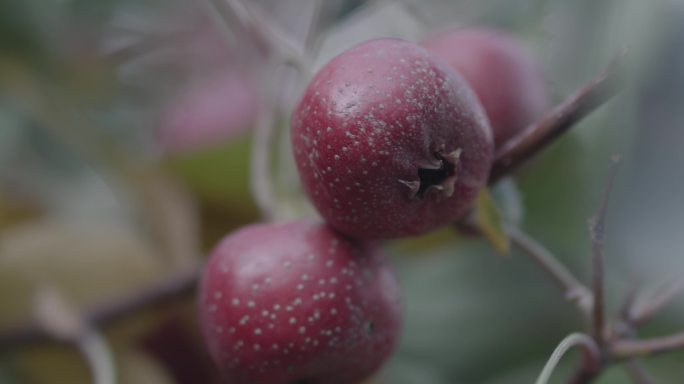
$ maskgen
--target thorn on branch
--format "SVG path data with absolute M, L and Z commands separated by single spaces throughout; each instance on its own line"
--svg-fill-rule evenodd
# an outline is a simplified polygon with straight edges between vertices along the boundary
M 620 159 L 619 156 L 613 156 L 609 170 L 608 178 L 602 199 L 597 212 L 590 220 L 589 228 L 592 246 L 592 287 L 594 302 L 592 314 L 593 320 L 592 322 L 594 339 L 602 349 L 606 342 L 605 329 L 605 314 L 604 291 L 604 272 L 605 220 L 608 203 Z
M 677 276 L 665 285 L 663 289 L 657 292 L 650 297 L 636 301 L 629 310 L 627 316 L 627 320 L 636 327 L 643 326 L 655 316 L 668 304 L 676 297 L 684 291 L 684 276 Z

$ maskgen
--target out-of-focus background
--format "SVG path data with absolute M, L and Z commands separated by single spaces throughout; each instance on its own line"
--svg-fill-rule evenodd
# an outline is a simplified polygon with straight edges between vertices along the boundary
M 511 189 L 500 191 L 526 230 L 553 251 L 582 278 L 587 279 L 590 248 L 586 222 L 599 202 L 611 156 L 618 152 L 623 158 L 608 214 L 607 235 L 608 304 L 616 312 L 634 283 L 647 292 L 684 272 L 684 3 L 664 0 L 407 0 L 401 1 L 243 0 L 269 27 L 294 40 L 282 45 L 269 44 L 261 30 L 222 16 L 214 1 L 146 0 L 4 0 L 0 2 L 0 336 L 41 319 L 40 298 L 49 290 L 81 310 L 123 298 L 201 264 L 207 251 L 222 235 L 261 218 L 249 186 L 251 145 L 255 126 L 270 119 L 280 129 L 272 152 L 276 198 L 288 216 L 312 215 L 298 186 L 286 136 L 289 112 L 306 80 L 282 66 L 289 44 L 306 48 L 316 68 L 353 44 L 378 36 L 395 36 L 414 41 L 449 26 L 489 25 L 507 31 L 527 43 L 539 61 L 554 103 L 561 100 L 595 75 L 623 48 L 628 52 L 624 91 L 619 97 L 598 110 L 517 174 L 519 200 Z M 375 381 L 388 384 L 531 383 L 554 347 L 565 334 L 585 328 L 581 318 L 548 278 L 520 254 L 502 259 L 485 242 L 446 231 L 420 238 L 387 244 L 405 290 L 406 320 L 400 347 Z M 169 303 L 140 311 L 108 324 L 104 333 L 112 346 L 120 384 L 218 383 L 198 336 L 192 292 Z M 0 383 L 91 383 L 89 368 L 73 346 L 51 343 L 0 345 Z M 645 366 L 660 383 L 684 383 L 684 356 L 682 352 L 645 360 Z M 666 334 L 684 328 L 684 297 L 679 298 L 644 330 L 643 336 Z M 553 382 L 562 382 L 579 358 L 574 352 L 562 362 Z M 624 383 L 629 379 L 616 367 L 607 371 L 598 383 Z

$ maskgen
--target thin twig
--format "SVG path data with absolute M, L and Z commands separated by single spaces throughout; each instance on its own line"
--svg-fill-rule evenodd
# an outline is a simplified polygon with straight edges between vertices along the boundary
M 642 326 L 650 320 L 662 310 L 663 308 L 684 291 L 684 276 L 678 276 L 670 282 L 661 290 L 657 292 L 650 297 L 635 302 L 628 314 L 628 321 L 637 326 Z
M 279 207 L 273 182 L 271 155 L 273 151 L 274 137 L 276 129 L 275 115 L 277 112 L 275 91 L 277 86 L 281 84 L 282 76 L 272 75 L 264 84 L 265 89 L 262 110 L 257 119 L 251 152 L 250 171 L 250 185 L 252 194 L 265 220 L 271 220 L 278 217 Z M 278 70 L 274 71 L 279 74 Z
M 113 301 L 104 303 L 85 311 L 83 319 L 94 327 L 103 327 L 121 318 L 144 309 L 172 302 L 181 296 L 188 295 L 194 291 L 198 280 L 199 274 L 198 270 L 192 270 L 169 278 L 145 290 L 128 295 Z M 31 323 L 12 329 L 3 330 L 0 334 L 0 349 L 9 348 L 16 345 L 46 341 L 56 341 L 55 337 L 40 324 Z
M 592 307 L 592 298 L 590 290 L 585 286 L 562 264 L 558 260 L 554 255 L 535 240 L 521 230 L 512 225 L 505 225 L 506 231 L 513 245 L 527 255 L 547 272 L 557 284 L 565 293 L 566 298 L 576 303 L 584 314 L 588 315 Z
M 634 384 L 654 384 L 654 381 L 640 362 L 636 359 L 630 359 L 623 367 L 627 373 Z
M 254 33 L 259 40 L 267 45 L 270 51 L 275 53 L 281 57 L 282 61 L 292 65 L 302 73 L 309 77 L 311 70 L 311 61 L 306 55 L 304 47 L 300 44 L 285 31 L 280 28 L 276 22 L 268 18 L 262 13 L 240 0 L 206 0 L 211 2 L 212 6 L 223 19 L 224 23 L 230 25 L 233 21 L 237 21 L 247 30 Z
M 597 371 L 600 360 L 600 351 L 593 339 L 586 335 L 581 333 L 573 333 L 564 338 L 556 348 L 549 359 L 535 382 L 537 384 L 547 384 L 553 372 L 563 356 L 572 348 L 576 346 L 582 346 L 586 357 L 587 357 L 596 364 L 596 369 Z
M 610 167 L 608 178 L 604 193 L 597 212 L 595 216 L 590 219 L 589 229 L 592 246 L 592 273 L 593 309 L 592 318 L 593 334 L 594 338 L 600 347 L 603 347 L 605 343 L 605 314 L 604 291 L 605 228 L 605 220 L 608 202 L 612 189 L 619 161 L 619 156 L 613 156 Z
M 554 140 L 578 122 L 616 95 L 620 88 L 618 80 L 623 55 L 619 55 L 600 75 L 553 109 L 537 122 L 531 125 L 527 129 L 508 141 L 496 152 L 495 159 L 488 183 L 492 184 L 512 172 L 528 159 L 548 146 Z
M 623 359 L 650 356 L 666 352 L 677 350 L 684 350 L 684 331 L 667 336 L 648 339 L 634 340 L 619 340 L 614 342 L 610 350 L 610 356 L 614 359 L 618 360 Z
M 114 358 L 109 344 L 104 336 L 95 330 L 89 329 L 82 336 L 78 338 L 77 345 L 88 362 L 92 372 L 94 384 L 112 384 L 116 383 L 116 370 L 114 366 Z
M 65 298 L 63 294 L 53 287 L 44 287 L 37 292 L 34 302 L 34 314 L 36 318 L 36 326 L 55 339 L 69 343 L 77 347 L 87 362 L 92 374 L 94 384 L 114 384 L 116 380 L 116 372 L 113 353 L 105 337 L 85 319 L 80 316 L 76 308 Z

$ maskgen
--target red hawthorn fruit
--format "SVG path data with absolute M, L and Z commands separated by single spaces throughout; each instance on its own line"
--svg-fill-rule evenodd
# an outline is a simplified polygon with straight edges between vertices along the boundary
M 200 318 L 203 334 L 212 357 L 230 384 L 335 384 L 356 383 L 374 372 L 392 351 L 400 333 L 401 311 L 399 287 L 394 274 L 383 255 L 374 247 L 340 235 L 322 222 L 304 220 L 280 224 L 260 224 L 249 226 L 225 238 L 212 252 L 200 284 Z
M 421 44 L 427 49 L 442 58 L 461 74 L 470 84 L 480 99 L 491 125 L 495 144 L 497 148 L 538 118 L 542 116 L 547 102 L 546 89 L 541 71 L 531 54 L 522 43 L 511 36 L 496 30 L 484 28 L 466 28 L 462 29 L 452 29 L 429 38 Z
M 340 231 L 358 238 L 395 238 L 422 234 L 457 220 L 465 214 L 479 191 L 486 183 L 492 159 L 493 147 L 489 125 L 479 101 L 469 86 L 453 69 L 417 45 L 397 39 L 383 38 L 363 43 L 335 57 L 313 78 L 294 112 L 292 120 L 292 139 L 295 158 L 304 188 L 320 213 L 329 223 Z

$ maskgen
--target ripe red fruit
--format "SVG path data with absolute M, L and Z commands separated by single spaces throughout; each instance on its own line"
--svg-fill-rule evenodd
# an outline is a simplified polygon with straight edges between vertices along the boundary
M 431 52 L 441 57 L 460 73 L 470 84 L 480 99 L 490 121 L 496 147 L 500 146 L 543 114 L 546 106 L 547 96 L 542 74 L 531 54 L 521 42 L 502 32 L 485 28 L 468 28 L 464 29 L 453 29 L 427 39 L 421 44 Z
M 213 359 L 231 384 L 331 384 L 356 383 L 376 370 L 392 351 L 399 335 L 401 319 L 399 287 L 394 274 L 383 256 L 373 247 L 342 236 L 323 223 L 311 221 L 296 221 L 283 224 L 260 224 L 247 227 L 225 238 L 212 252 L 201 282 L 200 293 L 200 317 L 203 333 Z
M 310 83 L 292 117 L 292 138 L 295 157 L 304 188 L 322 216 L 338 230 L 358 238 L 393 238 L 421 234 L 452 222 L 464 215 L 488 177 L 493 149 L 490 130 L 481 106 L 468 84 L 453 70 L 417 45 L 396 39 L 384 38 L 366 42 L 339 55 L 322 68 Z

